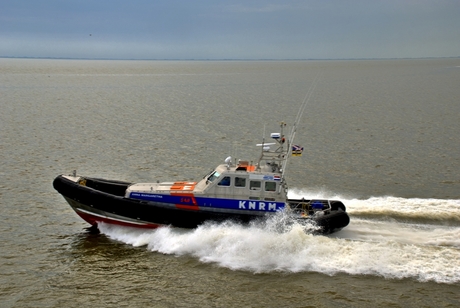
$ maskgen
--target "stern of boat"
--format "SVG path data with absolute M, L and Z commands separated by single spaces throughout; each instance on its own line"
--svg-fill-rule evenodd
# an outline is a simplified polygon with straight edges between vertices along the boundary
M 318 199 L 312 199 L 308 200 L 304 199 L 289 199 L 288 202 L 290 209 L 299 220 L 303 220 L 308 219 L 314 221 L 320 229 L 317 233 L 328 234 L 336 232 L 347 226 L 350 221 L 349 215 L 347 214 L 345 205 L 340 201 L 336 200 Z

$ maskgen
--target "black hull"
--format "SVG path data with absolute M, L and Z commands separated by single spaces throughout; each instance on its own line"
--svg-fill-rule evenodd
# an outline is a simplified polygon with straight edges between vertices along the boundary
M 245 223 L 266 215 L 253 212 L 243 213 L 233 213 L 210 210 L 190 210 L 176 207 L 171 204 L 166 203 L 142 201 L 124 197 L 125 190 L 132 183 L 90 178 L 86 178 L 84 183 L 77 183 L 62 176 L 58 176 L 53 182 L 53 186 L 63 196 L 79 216 L 96 228 L 98 222 L 105 222 L 144 228 L 154 228 L 167 225 L 183 228 L 195 228 L 207 221 L 221 222 L 227 220 Z M 320 233 L 325 234 L 335 232 L 349 224 L 349 218 L 343 205 L 332 210 L 329 214 L 318 217 L 312 218 L 321 228 Z

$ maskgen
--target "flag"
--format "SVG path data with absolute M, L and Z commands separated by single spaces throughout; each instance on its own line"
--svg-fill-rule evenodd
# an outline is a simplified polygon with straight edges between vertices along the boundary
M 303 149 L 304 148 L 298 145 L 293 145 L 292 148 L 292 156 L 302 156 Z

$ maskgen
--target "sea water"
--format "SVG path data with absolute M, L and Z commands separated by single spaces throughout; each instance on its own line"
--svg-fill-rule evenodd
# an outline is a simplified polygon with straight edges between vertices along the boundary
M 459 171 L 460 59 L 448 59 L 356 61 L 222 61 L 115 61 L 0 59 L 0 129 L 0 191 L 2 211 L 0 229 L 0 302 L 2 307 L 77 306 L 223 307 L 388 306 L 414 307 L 427 306 L 454 307 L 460 304 L 460 188 Z M 230 155 L 245 160 L 257 159 L 262 133 L 278 132 L 280 120 L 292 124 L 310 85 L 318 78 L 318 83 L 298 127 L 296 142 L 304 147 L 304 156 L 291 158 L 286 171 L 290 197 L 342 199 L 351 217 L 350 225 L 339 232 L 328 236 L 311 235 L 314 225 L 290 223 L 281 213 L 270 219 L 246 225 L 229 222 L 218 224 L 207 223 L 193 230 L 166 227 L 155 230 L 141 230 L 101 224 L 101 235 L 90 235 L 84 229 L 88 225 L 78 217 L 51 185 L 54 176 L 75 170 L 82 175 L 142 182 L 148 181 L 197 180 Z

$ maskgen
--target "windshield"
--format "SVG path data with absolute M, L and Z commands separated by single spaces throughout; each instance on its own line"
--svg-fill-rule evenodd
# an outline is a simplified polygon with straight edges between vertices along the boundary
M 211 182 L 212 182 L 216 179 L 219 178 L 220 174 L 220 173 L 216 171 L 210 176 L 209 176 L 207 180 Z

